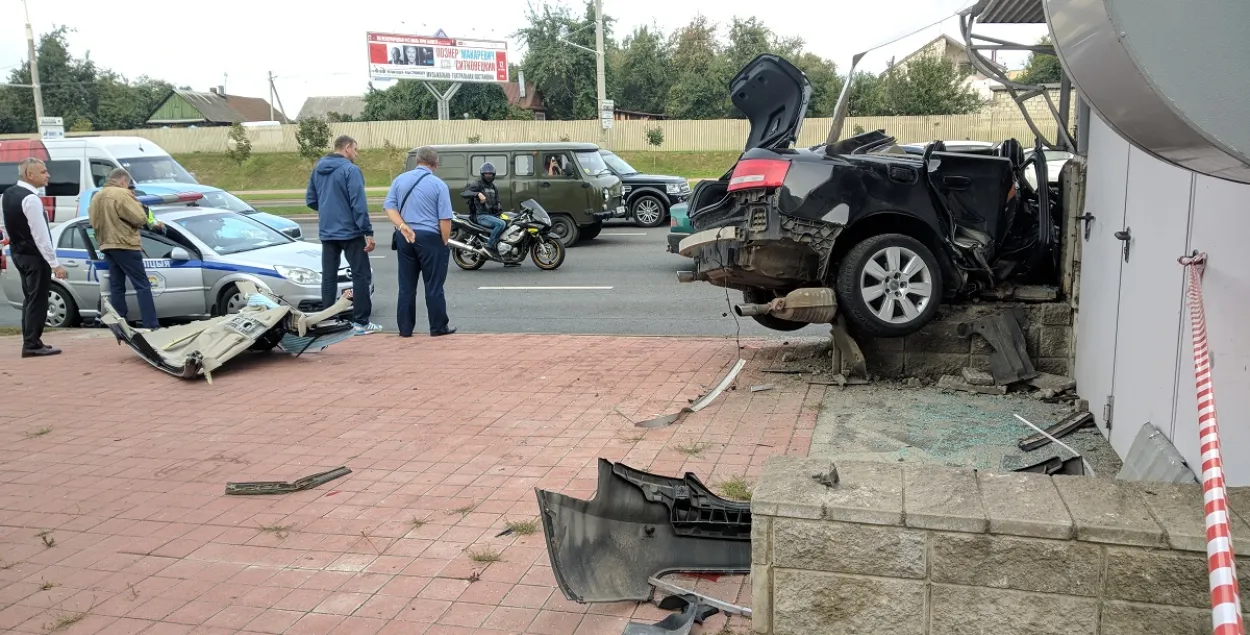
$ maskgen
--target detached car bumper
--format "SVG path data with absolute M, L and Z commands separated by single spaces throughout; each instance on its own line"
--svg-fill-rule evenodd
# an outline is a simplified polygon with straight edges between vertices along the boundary
M 691 234 L 688 233 L 678 232 L 670 232 L 667 237 L 668 241 L 667 252 L 681 255 L 680 254 L 679 249 L 680 242 Z
M 775 211 L 756 210 L 750 218 L 725 222 L 719 227 L 697 231 L 680 240 L 677 252 L 694 260 L 693 280 L 702 280 L 717 286 L 739 288 L 790 289 L 815 284 L 823 286 L 828 277 L 833 243 L 843 226 L 782 215 Z

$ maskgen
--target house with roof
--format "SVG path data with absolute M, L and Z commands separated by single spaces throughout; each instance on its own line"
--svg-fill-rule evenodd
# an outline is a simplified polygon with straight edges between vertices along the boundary
M 366 102 L 363 96 L 356 95 L 354 96 L 313 96 L 306 99 L 296 119 L 317 118 L 333 121 L 343 121 L 359 119 L 364 110 Z
M 891 61 L 887 69 L 879 75 L 883 76 L 894 70 L 903 70 L 909 62 L 922 57 L 942 57 L 948 59 L 959 68 L 970 75 L 969 82 L 980 82 L 990 78 L 975 69 L 969 61 L 967 48 L 963 43 L 948 35 L 942 34 L 936 38 L 896 62 Z M 1006 67 L 993 61 L 1001 70 L 1006 71 Z
M 275 121 L 282 123 L 291 123 L 283 113 L 264 99 L 225 94 L 224 90 L 215 87 L 206 92 L 174 89 L 163 99 L 145 122 L 150 127 L 228 126 L 236 123 Z

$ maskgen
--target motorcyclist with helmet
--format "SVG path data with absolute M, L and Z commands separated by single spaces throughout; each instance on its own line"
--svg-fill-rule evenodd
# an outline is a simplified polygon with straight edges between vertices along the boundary
M 484 162 L 479 169 L 480 178 L 471 183 L 460 195 L 468 200 L 470 221 L 491 230 L 486 249 L 495 250 L 499 238 L 506 226 L 506 222 L 499 217 L 503 212 L 499 199 L 499 195 L 495 183 L 496 170 L 492 163 Z

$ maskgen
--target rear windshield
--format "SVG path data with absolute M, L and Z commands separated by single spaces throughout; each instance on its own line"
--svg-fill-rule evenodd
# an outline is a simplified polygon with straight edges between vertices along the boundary
M 163 156 L 154 156 L 123 158 L 120 159 L 121 166 L 127 170 L 135 183 L 198 183 L 195 179 L 179 164 L 169 155 Z

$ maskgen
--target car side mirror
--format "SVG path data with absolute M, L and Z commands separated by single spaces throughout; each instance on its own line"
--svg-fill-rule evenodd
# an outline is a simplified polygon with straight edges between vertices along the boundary
M 188 261 L 192 259 L 188 251 L 181 247 L 174 247 L 170 253 L 170 259 L 177 261 Z

